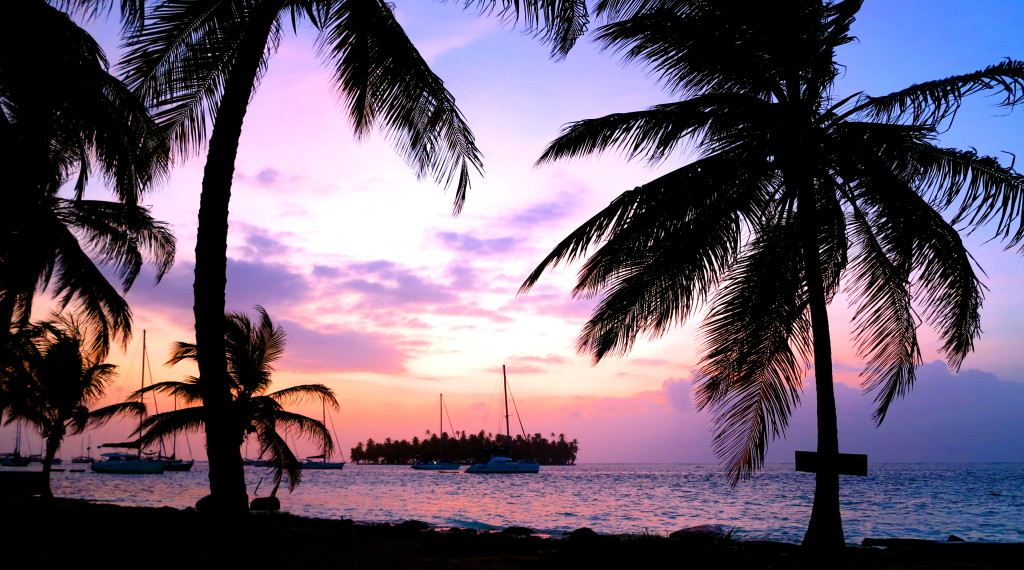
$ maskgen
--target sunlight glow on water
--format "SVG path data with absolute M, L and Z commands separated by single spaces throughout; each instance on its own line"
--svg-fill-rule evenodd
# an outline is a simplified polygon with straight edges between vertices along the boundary
M 585 526 L 603 533 L 667 533 L 698 524 L 719 524 L 736 528 L 737 537 L 800 542 L 809 516 L 814 476 L 793 471 L 792 465 L 771 465 L 753 479 L 732 489 L 715 465 L 590 464 L 567 467 L 543 467 L 537 475 L 479 475 L 417 471 L 403 466 L 348 465 L 341 471 L 305 471 L 301 487 L 289 495 L 283 488 L 278 495 L 285 511 L 302 516 L 352 519 L 363 522 L 398 522 L 414 518 L 440 527 L 466 527 L 484 530 L 523 525 L 543 534 L 557 535 Z M 847 542 L 860 543 L 864 537 L 944 539 L 951 533 L 970 541 L 1024 542 L 1024 463 L 990 464 L 895 464 L 872 466 L 869 477 L 843 477 L 842 505 Z M 119 475 L 65 472 L 52 474 L 55 495 L 128 505 L 188 507 L 207 492 L 206 465 L 198 462 L 192 472 L 157 475 Z M 269 494 L 271 484 L 265 468 L 245 468 L 250 496 L 258 483 L 260 497 Z

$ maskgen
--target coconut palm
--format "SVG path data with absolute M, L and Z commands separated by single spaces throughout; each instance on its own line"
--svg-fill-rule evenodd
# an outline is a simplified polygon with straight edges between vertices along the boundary
M 5 17 L 0 25 L 0 155 L 8 191 L 0 221 L 0 335 L 8 335 L 9 324 L 27 325 L 36 293 L 50 289 L 61 310 L 73 305 L 93 332 L 90 336 L 102 354 L 113 337 L 127 340 L 131 326 L 131 312 L 118 290 L 101 271 L 103 265 L 112 268 L 125 292 L 132 286 L 144 261 L 153 260 L 159 277 L 170 268 L 174 255 L 174 239 L 167 227 L 153 219 L 148 210 L 138 204 L 141 194 L 167 172 L 170 148 L 162 130 L 155 124 L 138 98 L 108 72 L 108 62 L 96 41 L 61 12 L 41 0 L 28 0 L 5 5 Z M 117 198 L 116 202 L 84 199 L 88 182 L 99 173 Z
M 93 410 L 88 409 L 102 397 L 105 389 L 116 376 L 116 365 L 103 363 L 97 351 L 88 349 L 90 342 L 79 323 L 71 316 L 55 315 L 53 319 L 18 328 L 10 337 L 11 342 L 4 346 L 0 366 L 0 372 L 8 398 L 5 425 L 15 421 L 23 421 L 35 426 L 44 440 L 43 472 L 46 483 L 46 495 L 50 497 L 50 473 L 53 460 L 65 436 L 81 434 L 87 427 L 99 427 L 116 416 L 139 414 L 144 408 L 137 402 L 120 403 Z
M 212 503 L 226 512 L 241 512 L 247 505 L 241 459 L 233 428 L 222 421 L 232 401 L 225 359 L 223 319 L 225 309 L 228 215 L 235 160 L 243 122 L 250 101 L 288 25 L 297 30 L 299 22 L 307 22 L 315 29 L 317 50 L 333 71 L 334 86 L 345 101 L 357 137 L 366 136 L 374 126 L 381 126 L 417 175 L 455 188 L 455 212 L 460 211 L 470 184 L 470 173 L 481 169 L 481 157 L 473 136 L 448 90 L 431 70 L 396 21 L 391 4 L 381 0 L 161 0 L 133 30 L 123 64 L 126 80 L 160 115 L 173 131 L 177 148 L 185 153 L 208 145 L 199 210 L 194 290 L 194 310 L 203 403 L 211 414 L 206 429 Z M 464 3 L 515 20 L 520 19 L 557 46 L 567 46 L 583 30 L 584 15 L 577 10 L 583 0 L 471 0 Z M 214 126 L 206 142 L 207 122 Z
M 698 408 L 714 414 L 714 447 L 736 482 L 762 466 L 769 441 L 783 435 L 812 360 L 817 407 L 819 468 L 805 544 L 830 547 L 844 544 L 839 506 L 838 441 L 827 308 L 843 283 L 851 298 L 854 344 L 866 363 L 863 388 L 876 396 L 875 422 L 882 423 L 893 400 L 910 391 L 921 356 L 916 330 L 921 323 L 931 326 L 943 341 L 942 351 L 950 367 L 958 367 L 978 336 L 983 287 L 956 228 L 995 222 L 997 234 L 1020 242 L 1023 178 L 991 158 L 938 145 L 938 126 L 948 125 L 966 95 L 993 92 L 1004 107 L 1019 104 L 1024 96 L 1024 62 L 1007 60 L 982 70 L 912 86 L 883 97 L 835 94 L 836 48 L 855 39 L 849 34 L 860 0 L 720 3 L 697 0 L 603 1 L 596 12 L 610 21 L 596 32 L 599 43 L 651 68 L 677 101 L 641 110 L 570 123 L 544 152 L 538 163 L 583 156 L 613 148 L 660 164 L 680 149 L 695 150 L 696 158 L 654 180 L 627 191 L 561 241 L 524 282 L 522 292 L 533 286 L 546 268 L 590 255 L 580 270 L 574 296 L 601 299 L 578 339 L 578 348 L 595 359 L 628 353 L 640 333 L 655 338 L 709 306 L 703 325 L 696 391 Z
M 272 364 L 283 355 L 285 344 L 285 330 L 274 325 L 267 312 L 261 307 L 256 307 L 261 319 L 255 324 L 243 313 L 230 313 L 225 318 L 226 359 L 231 383 L 231 403 L 228 409 L 227 423 L 233 428 L 235 445 L 241 447 L 249 434 L 254 434 L 260 446 L 260 455 L 275 467 L 274 480 L 278 485 L 286 473 L 291 489 L 300 483 L 301 465 L 287 443 L 285 435 L 299 435 L 311 438 L 322 454 L 333 452 L 334 445 L 328 429 L 321 421 L 283 409 L 286 404 L 314 400 L 337 409 L 338 405 L 332 389 L 320 384 L 301 385 L 270 392 Z M 148 416 L 141 424 L 141 444 L 146 445 L 189 431 L 203 430 L 210 416 L 203 402 L 200 378 L 190 377 L 185 380 L 159 382 L 136 391 L 132 398 L 140 400 L 149 392 L 171 396 L 191 406 Z M 167 364 L 172 365 L 185 361 L 197 362 L 199 351 L 195 343 L 178 342 Z

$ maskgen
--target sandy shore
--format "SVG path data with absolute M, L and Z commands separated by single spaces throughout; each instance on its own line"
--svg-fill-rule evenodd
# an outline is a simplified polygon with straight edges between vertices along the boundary
M 792 544 L 720 541 L 716 544 L 700 545 L 658 536 L 578 534 L 561 538 L 541 538 L 511 529 L 505 532 L 436 531 L 414 521 L 398 525 L 365 525 L 342 520 L 309 519 L 282 514 L 254 514 L 229 523 L 212 519 L 190 509 L 123 507 L 72 500 L 27 498 L 2 500 L 4 567 L 61 568 L 91 562 L 144 568 L 203 568 L 215 565 L 258 568 L 395 568 L 498 569 L 651 567 L 714 568 L 988 569 L 1017 568 L 1024 557 L 1024 543 L 1004 544 L 951 543 L 927 544 L 919 542 L 886 548 L 851 547 L 824 560 Z

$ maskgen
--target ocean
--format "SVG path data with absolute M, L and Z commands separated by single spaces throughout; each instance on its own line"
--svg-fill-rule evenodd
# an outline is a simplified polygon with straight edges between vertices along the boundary
M 700 524 L 717 524 L 734 529 L 736 538 L 800 542 L 810 514 L 814 475 L 795 472 L 792 464 L 769 465 L 752 479 L 732 487 L 718 466 L 702 464 L 589 464 L 541 468 L 541 473 L 526 475 L 480 475 L 418 471 L 405 466 L 346 465 L 342 471 L 304 471 L 301 485 L 294 492 L 278 491 L 283 511 L 308 517 L 352 519 L 361 522 L 398 522 L 417 519 L 438 527 L 460 527 L 487 530 L 516 526 L 529 527 L 539 534 L 557 536 L 585 526 L 600 533 L 661 534 Z M 988 463 L 980 464 L 873 464 L 867 477 L 843 476 L 841 501 L 847 542 L 855 545 L 867 537 L 945 540 L 951 533 L 971 542 L 1024 542 L 1024 463 Z M 197 462 L 191 472 L 150 475 L 117 475 L 69 471 L 81 465 L 62 465 L 67 471 L 53 474 L 52 486 L 56 496 L 139 506 L 190 507 L 207 492 L 207 464 Z M 267 468 L 245 467 L 250 497 L 268 495 L 272 486 Z

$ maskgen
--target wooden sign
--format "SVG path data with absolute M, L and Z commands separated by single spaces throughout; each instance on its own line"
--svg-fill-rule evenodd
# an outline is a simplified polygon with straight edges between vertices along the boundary
M 834 467 L 838 474 L 864 476 L 868 475 L 866 454 L 845 454 L 841 453 L 834 456 Z M 805 451 L 795 451 L 796 471 L 816 473 L 822 471 L 823 464 L 820 453 Z

